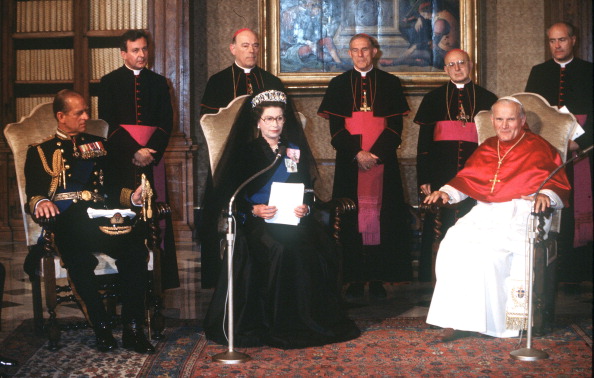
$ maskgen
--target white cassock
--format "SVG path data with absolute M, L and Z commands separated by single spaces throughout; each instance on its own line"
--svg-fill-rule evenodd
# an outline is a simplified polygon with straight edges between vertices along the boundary
M 528 244 L 528 233 L 531 222 L 532 200 L 515 199 L 509 202 L 497 203 L 478 202 L 471 211 L 450 228 L 440 245 L 436 261 L 436 276 L 437 280 L 427 318 L 427 323 L 445 328 L 477 332 L 496 337 L 516 337 L 523 323 L 523 313 L 526 306 L 526 293 L 525 288 Z M 459 202 L 468 196 L 447 185 L 440 189 L 450 195 L 451 203 Z M 560 198 L 549 189 L 540 191 L 550 197 L 552 208 L 563 207 Z M 549 230 L 551 222 L 546 222 L 545 231 Z M 520 326 L 511 326 L 510 322 L 518 324 L 518 318 Z M 506 327 L 506 310 L 508 314 Z

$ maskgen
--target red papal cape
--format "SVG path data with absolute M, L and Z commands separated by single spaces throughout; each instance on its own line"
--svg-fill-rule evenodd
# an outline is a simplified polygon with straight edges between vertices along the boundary
M 497 151 L 498 137 L 491 137 L 481 144 L 468 160 L 465 167 L 447 184 L 481 202 L 504 202 L 534 194 L 539 187 L 552 171 L 562 164 L 561 157 L 554 147 L 543 138 L 529 131 L 523 131 L 514 139 L 507 142 L 500 142 L 500 156 L 504 156 L 509 151 L 503 160 L 497 176 L 497 181 L 493 184 L 499 160 Z M 542 188 L 553 190 L 561 199 L 566 207 L 568 204 L 570 186 L 564 169 L 562 169 Z M 519 139 L 519 144 L 513 147 Z

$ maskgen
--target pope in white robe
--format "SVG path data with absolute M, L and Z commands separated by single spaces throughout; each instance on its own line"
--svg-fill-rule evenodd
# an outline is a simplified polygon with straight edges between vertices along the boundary
M 528 232 L 531 228 L 531 211 L 539 212 L 551 207 L 555 209 L 562 208 L 567 201 L 570 188 L 565 172 L 561 170 L 536 193 L 549 174 L 563 162 L 556 149 L 538 135 L 532 133 L 525 125 L 526 118 L 522 104 L 514 97 L 502 97 L 491 108 L 491 119 L 497 135 L 486 140 L 471 156 L 463 169 L 446 185 L 426 198 L 425 203 L 443 202 L 456 203 L 469 196 L 477 200 L 477 205 L 448 231 L 439 248 L 436 263 L 436 285 L 426 323 L 452 330 L 477 332 L 496 337 L 515 337 L 524 326 L 527 305 L 526 274 L 528 243 Z M 444 332 L 444 342 L 454 334 Z

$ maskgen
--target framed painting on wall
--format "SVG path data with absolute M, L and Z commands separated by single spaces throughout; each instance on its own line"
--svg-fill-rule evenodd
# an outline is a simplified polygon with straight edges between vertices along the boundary
M 350 37 L 358 33 L 366 33 L 378 40 L 379 50 L 375 65 L 400 77 L 407 90 L 422 90 L 439 85 L 447 81 L 447 76 L 443 70 L 443 56 L 450 50 L 456 48 L 464 49 L 473 57 L 477 57 L 476 0 L 260 0 L 260 20 L 263 49 L 262 60 L 264 68 L 282 79 L 287 87 L 294 90 L 323 90 L 332 77 L 353 67 L 348 52 Z

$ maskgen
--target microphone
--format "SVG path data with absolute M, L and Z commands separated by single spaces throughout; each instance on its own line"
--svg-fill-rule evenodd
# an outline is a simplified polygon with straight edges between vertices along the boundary
M 273 168 L 279 160 L 286 152 L 286 146 L 278 146 L 274 160 L 270 165 L 259 171 L 250 177 L 237 188 L 231 197 L 229 203 L 227 221 L 228 226 L 226 238 L 227 242 L 227 311 L 228 343 L 229 347 L 228 352 L 222 353 L 224 358 L 231 356 L 234 360 L 238 360 L 239 356 L 243 356 L 249 359 L 249 356 L 239 352 L 234 351 L 234 304 L 233 263 L 233 258 L 235 239 L 235 233 L 233 225 L 234 222 L 232 208 L 235 198 L 240 191 L 248 184 L 255 179 Z
M 286 154 L 286 146 L 279 146 L 277 150 L 276 155 L 274 161 L 270 165 L 259 171 L 250 177 L 239 186 L 235 191 L 231 197 L 229 203 L 228 212 L 228 216 L 232 218 L 232 206 L 236 196 L 244 187 L 255 179 L 268 171 L 273 168 L 281 157 Z
M 286 154 L 287 147 L 283 145 L 282 145 L 278 147 L 276 156 L 278 157 L 285 156 Z

